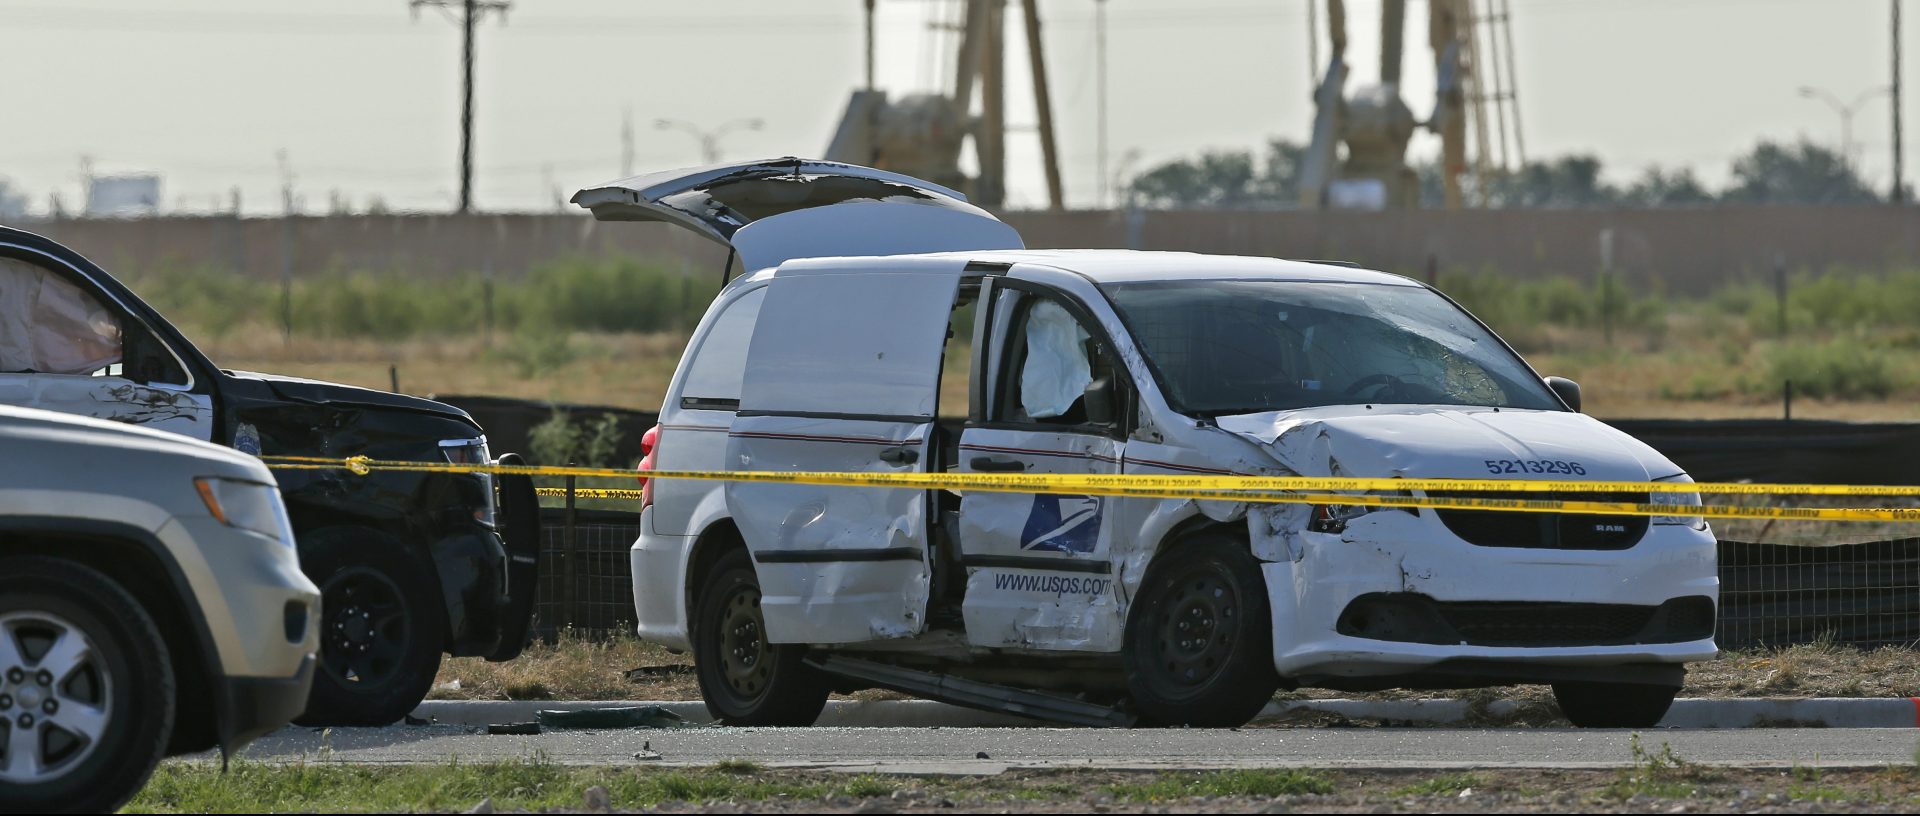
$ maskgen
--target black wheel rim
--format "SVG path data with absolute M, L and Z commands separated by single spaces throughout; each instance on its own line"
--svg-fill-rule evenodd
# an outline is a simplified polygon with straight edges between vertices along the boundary
M 766 642 L 760 604 L 761 596 L 757 588 L 745 584 L 734 587 L 727 597 L 719 621 L 719 638 L 722 678 L 728 690 L 741 700 L 750 701 L 759 698 L 765 691 L 771 679 L 772 661 L 771 646 Z
M 1183 698 L 1202 692 L 1228 665 L 1237 645 L 1243 611 L 1242 602 L 1230 578 L 1211 565 L 1185 571 L 1171 581 L 1151 627 L 1147 678 L 1158 692 L 1170 698 Z
M 409 652 L 414 628 L 398 585 L 384 574 L 368 568 L 349 568 L 330 577 L 322 589 L 324 609 L 322 663 L 325 670 L 336 679 L 357 688 L 368 689 L 390 683 L 400 672 Z

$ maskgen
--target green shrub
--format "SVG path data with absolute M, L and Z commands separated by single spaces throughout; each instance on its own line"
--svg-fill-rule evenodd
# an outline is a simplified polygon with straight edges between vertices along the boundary
M 1768 382 L 1756 384 L 1764 391 L 1779 389 L 1784 382 L 1792 382 L 1795 393 L 1816 398 L 1863 399 L 1884 399 L 1901 386 L 1890 354 L 1869 344 L 1865 339 L 1856 337 L 1816 343 L 1787 343 L 1772 348 L 1767 355 Z
M 535 268 L 522 278 L 495 281 L 492 296 L 495 328 L 509 332 L 651 332 L 690 329 L 712 298 L 712 281 L 696 281 L 673 268 L 632 259 L 555 261 Z M 330 270 L 291 281 L 292 330 L 299 336 L 331 338 L 354 337 L 394 340 L 422 336 L 469 335 L 486 325 L 487 284 L 479 274 L 425 277 L 361 270 Z M 167 268 L 126 282 L 171 321 L 192 333 L 218 336 L 244 325 L 280 326 L 284 293 L 279 279 L 253 277 L 214 267 Z

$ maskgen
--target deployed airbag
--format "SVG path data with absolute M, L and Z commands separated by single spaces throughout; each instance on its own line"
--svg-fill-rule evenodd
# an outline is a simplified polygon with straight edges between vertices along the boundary
M 40 267 L 20 261 L 0 258 L 0 372 L 82 375 L 121 361 L 122 347 L 120 326 L 111 312 L 77 286 Z
M 1026 326 L 1026 357 L 1021 374 L 1021 391 L 1022 407 L 1029 417 L 1036 419 L 1059 417 L 1067 412 L 1093 381 L 1086 346 L 1089 336 L 1063 307 L 1049 300 L 1041 300 L 1031 309 Z

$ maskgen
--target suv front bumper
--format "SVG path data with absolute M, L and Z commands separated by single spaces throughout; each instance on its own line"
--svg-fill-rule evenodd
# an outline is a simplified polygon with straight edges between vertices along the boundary
M 285 725 L 304 711 L 315 673 L 316 659 L 310 653 L 291 677 L 282 678 L 262 677 L 225 677 L 215 682 L 213 691 L 221 717 L 220 745 L 224 751 L 231 753 L 261 736 Z

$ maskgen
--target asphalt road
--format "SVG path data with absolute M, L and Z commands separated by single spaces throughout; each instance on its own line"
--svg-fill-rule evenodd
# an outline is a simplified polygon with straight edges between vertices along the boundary
M 709 764 L 734 758 L 768 766 L 904 772 L 995 773 L 1009 768 L 1076 767 L 1123 769 L 1304 766 L 1328 768 L 1613 767 L 1631 763 L 1630 732 L 1534 728 L 1487 730 L 1356 728 L 1259 728 L 1239 730 L 1166 730 L 907 728 L 702 729 L 552 732 L 527 736 L 492 736 L 453 726 L 397 726 L 379 729 L 285 729 L 260 740 L 242 754 L 248 759 L 432 764 L 536 757 L 565 764 Z M 1642 745 L 1656 751 L 1666 741 L 1682 759 L 1700 764 L 1782 767 L 1793 765 L 1835 767 L 1913 765 L 1920 733 L 1917 729 L 1731 729 L 1723 730 L 1658 730 L 1642 733 Z M 660 758 L 635 760 L 645 746 Z

